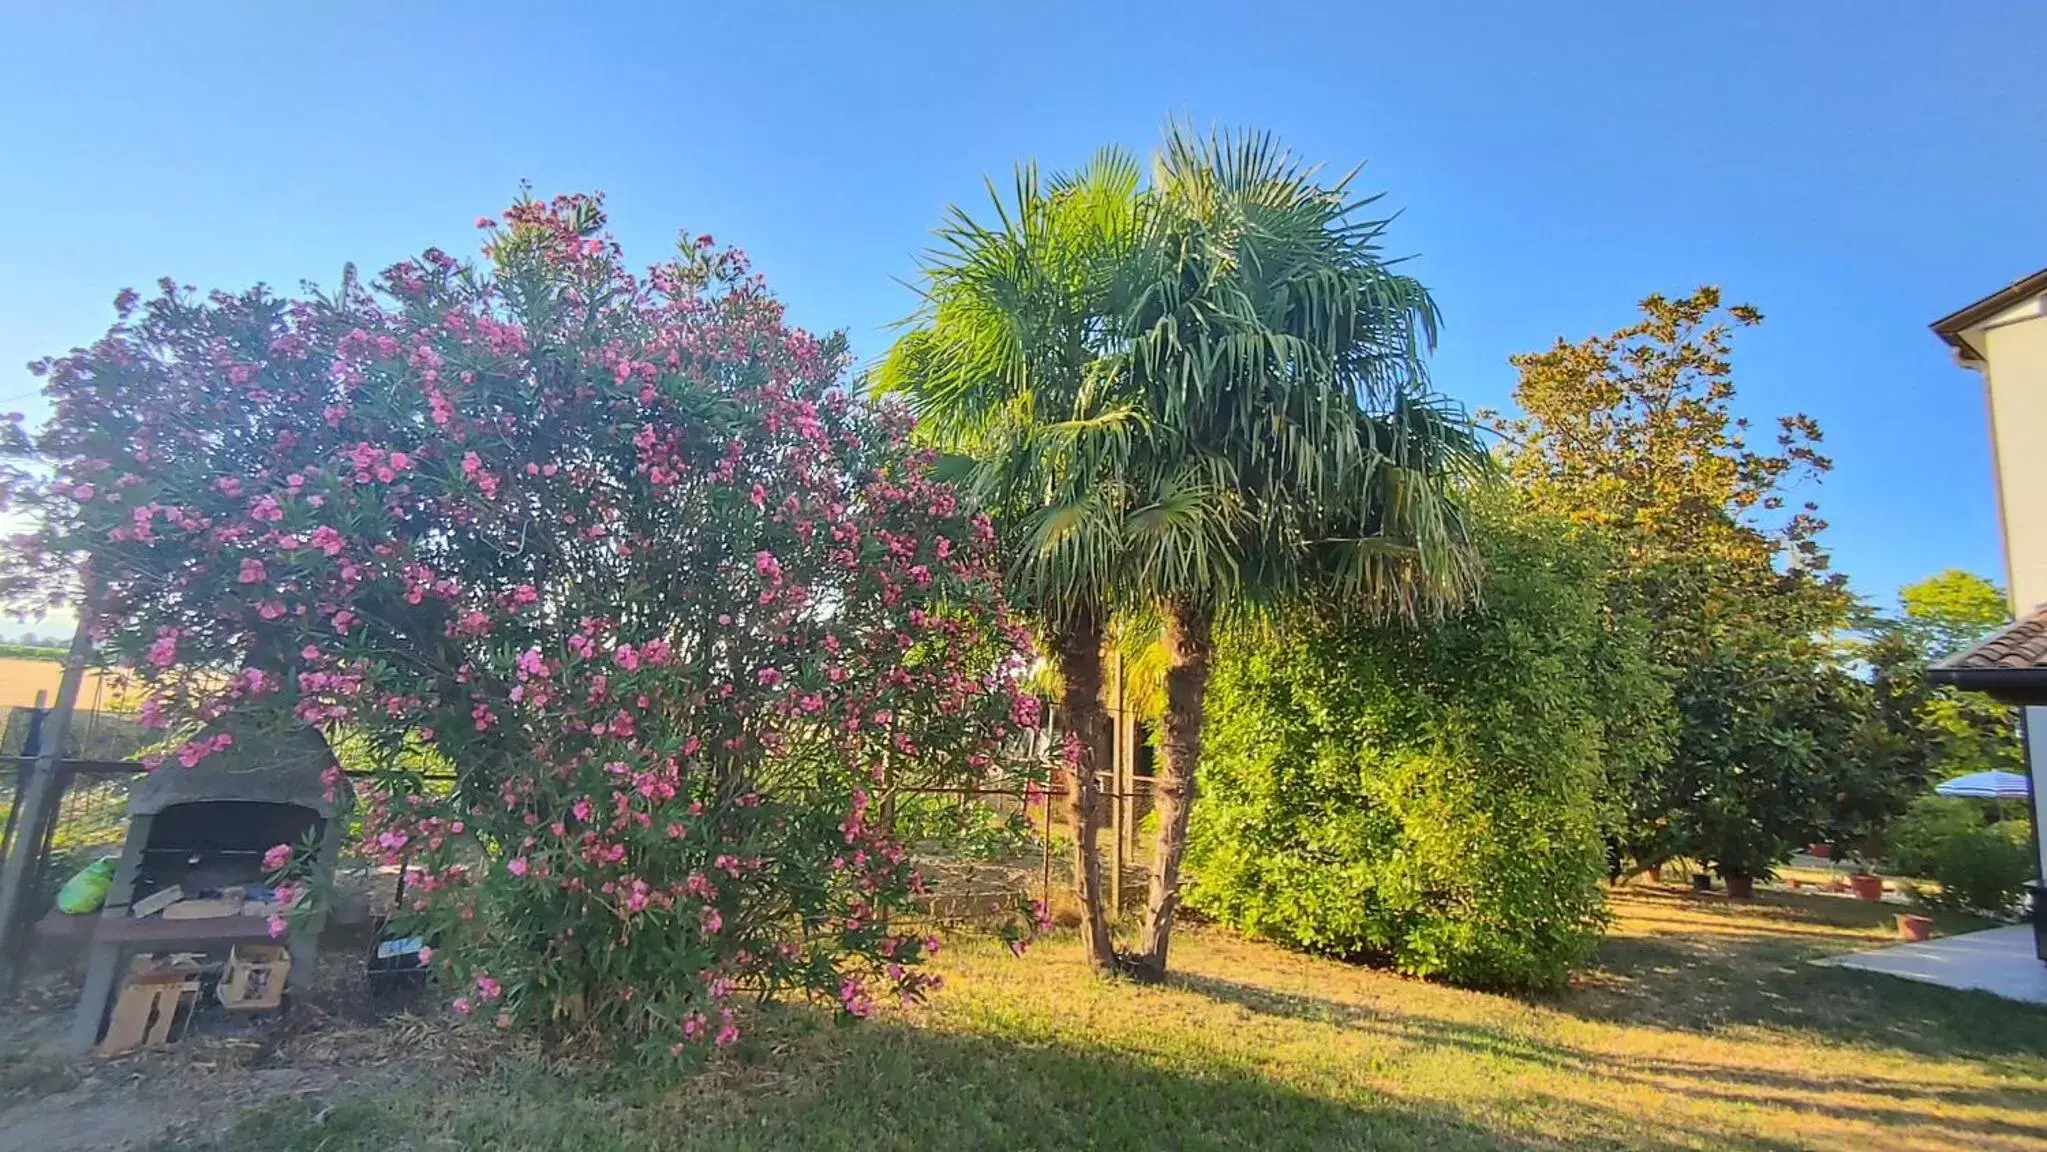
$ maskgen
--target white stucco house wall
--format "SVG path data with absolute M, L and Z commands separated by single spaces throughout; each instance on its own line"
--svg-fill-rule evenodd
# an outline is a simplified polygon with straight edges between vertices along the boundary
M 1950 346 L 1958 363 L 1980 374 L 1994 466 L 2005 577 L 2015 624 L 1932 670 L 1933 680 L 1985 692 L 2023 708 L 2034 829 L 2047 828 L 2047 271 L 2042 269 L 1933 323 L 1933 332 Z M 2036 952 L 2047 962 L 2047 894 L 2036 882 L 2033 899 Z M 2047 876 L 2047 849 L 2036 835 L 2039 875 Z

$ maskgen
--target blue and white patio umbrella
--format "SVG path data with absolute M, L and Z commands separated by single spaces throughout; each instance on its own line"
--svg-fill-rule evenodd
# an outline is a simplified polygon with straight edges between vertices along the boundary
M 2025 799 L 2028 795 L 2028 778 L 2021 774 L 1992 770 L 1962 775 L 1936 785 L 1935 792 L 1942 796 L 1991 799 Z

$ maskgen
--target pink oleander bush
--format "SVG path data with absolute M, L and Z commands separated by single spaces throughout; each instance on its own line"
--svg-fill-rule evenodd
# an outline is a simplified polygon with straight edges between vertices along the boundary
M 436 249 L 326 295 L 195 294 L 165 281 L 152 301 L 121 293 L 118 323 L 95 345 L 39 365 L 55 415 L 32 441 L 13 423 L 6 503 L 37 526 L 11 546 L 4 576 L 14 597 L 68 595 L 82 559 L 99 596 L 96 638 L 148 691 L 145 717 L 171 736 L 163 772 L 298 723 L 346 734 L 376 772 L 359 786 L 370 851 L 408 871 L 399 929 L 423 934 L 450 1007 L 511 1025 L 595 1032 L 662 1054 L 737 1038 L 743 999 L 816 995 L 859 1017 L 882 996 L 920 996 L 935 941 L 895 926 L 922 888 L 917 870 L 879 820 L 880 796 L 902 783 L 964 785 L 997 770 L 999 745 L 1039 719 L 1021 684 L 1028 639 L 1004 612 L 989 523 L 965 511 L 906 438 L 908 419 L 847 392 L 843 345 L 795 330 L 742 255 L 701 236 L 643 276 L 628 275 L 594 198 L 523 199 L 483 229 L 483 261 L 466 264 Z M 453 785 L 425 778 L 428 765 L 453 769 Z

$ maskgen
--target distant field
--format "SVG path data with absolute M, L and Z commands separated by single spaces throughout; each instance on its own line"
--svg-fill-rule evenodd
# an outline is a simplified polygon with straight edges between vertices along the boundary
M 46 651 L 14 645 L 0 646 L 0 709 L 34 706 L 38 690 L 45 692 L 54 701 L 62 671 L 61 652 L 47 657 L 23 657 L 21 653 Z M 94 670 L 88 673 L 80 691 L 79 708 L 89 710 L 97 707 L 109 707 L 121 696 L 115 675 Z

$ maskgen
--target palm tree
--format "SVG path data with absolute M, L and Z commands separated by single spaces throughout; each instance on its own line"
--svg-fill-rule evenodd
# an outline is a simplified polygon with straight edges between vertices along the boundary
M 1354 172 L 1326 186 L 1264 133 L 1223 133 L 1201 138 L 1175 126 L 1154 164 L 1147 232 L 1123 325 L 1131 340 L 1124 388 L 1150 421 L 1145 463 L 1170 476 L 1198 461 L 1224 527 L 1205 546 L 1155 555 L 1143 574 L 1164 618 L 1168 662 L 1157 797 L 1158 828 L 1143 937 L 1128 966 L 1141 977 L 1162 977 L 1176 909 L 1218 616 L 1255 613 L 1311 594 L 1342 610 L 1415 619 L 1472 595 L 1477 573 L 1456 494 L 1466 479 L 1489 471 L 1486 453 L 1463 414 L 1427 391 L 1423 356 L 1434 341 L 1438 314 L 1423 285 L 1391 267 L 1378 244 L 1388 221 L 1360 217 L 1367 204 L 1346 192 Z
M 1128 153 L 1106 149 L 1077 174 L 1041 181 L 1032 166 L 1019 167 L 1011 200 L 989 187 L 996 223 L 986 227 L 954 207 L 924 260 L 924 306 L 880 367 L 877 390 L 905 395 L 922 417 L 921 433 L 946 452 L 955 478 L 1003 523 L 1008 546 L 1011 596 L 1037 620 L 1062 679 L 1065 725 L 1071 736 L 1067 812 L 1074 839 L 1074 877 L 1090 964 L 1105 971 L 1116 963 L 1102 906 L 1097 836 L 1099 809 L 1098 758 L 1108 743 L 1109 721 L 1101 699 L 1103 637 L 1122 592 L 1120 456 L 1128 451 L 1140 414 L 1111 395 L 1108 318 L 1119 313 L 1116 291 L 1141 232 L 1140 168 Z
M 985 228 L 955 209 L 926 265 L 926 307 L 883 365 L 882 385 L 908 394 L 941 444 L 972 459 L 961 476 L 1011 527 L 1013 588 L 1046 624 L 1082 759 L 1069 805 L 1076 832 L 1076 878 L 1092 962 L 1112 963 L 1093 848 L 1094 757 L 1107 743 L 1099 697 L 1101 634 L 1112 613 L 1155 612 L 1162 620 L 1167 659 L 1158 835 L 1143 942 L 1120 966 L 1142 977 L 1162 976 L 1175 912 L 1217 621 L 1317 594 L 1344 610 L 1418 617 L 1468 596 L 1476 577 L 1454 491 L 1465 477 L 1486 471 L 1485 453 L 1461 414 L 1427 393 L 1421 356 L 1435 334 L 1436 312 L 1421 284 L 1390 269 L 1377 248 L 1385 221 L 1359 219 L 1345 179 L 1326 187 L 1263 134 L 1196 137 L 1173 128 L 1145 189 L 1126 154 L 1105 152 L 1079 174 L 1040 185 L 1031 169 L 1020 170 L 1014 205 L 997 200 L 997 225 Z

